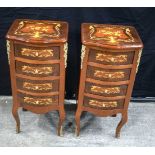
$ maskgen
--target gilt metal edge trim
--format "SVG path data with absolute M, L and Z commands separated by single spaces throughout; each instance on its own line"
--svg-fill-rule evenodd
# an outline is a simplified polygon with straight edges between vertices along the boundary
M 8 62 L 10 65 L 10 49 L 11 51 L 10 42 L 9 40 L 6 40 L 7 53 L 8 57 Z
M 137 74 L 139 67 L 140 61 L 142 53 L 142 49 L 140 49 L 138 55 L 137 63 L 136 72 Z
M 83 67 L 83 61 L 85 56 L 86 50 L 86 46 L 84 45 L 82 45 L 81 52 L 81 70 Z
M 64 45 L 64 63 L 66 69 L 67 67 L 67 59 L 68 49 L 68 45 L 67 41 Z

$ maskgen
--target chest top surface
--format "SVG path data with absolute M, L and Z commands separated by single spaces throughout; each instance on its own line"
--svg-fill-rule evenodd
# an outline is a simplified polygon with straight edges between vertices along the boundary
M 99 46 L 107 48 L 121 49 L 132 48 L 142 48 L 143 46 L 143 44 L 135 28 L 130 26 L 115 25 L 99 24 L 83 23 L 82 26 L 82 43 L 86 45 L 90 45 Z
M 40 43 L 53 43 L 66 42 L 67 40 L 68 28 L 68 24 L 65 22 L 56 21 L 38 20 L 37 20 L 18 19 L 14 21 L 7 34 L 6 38 L 9 39 L 13 40 L 29 42 Z

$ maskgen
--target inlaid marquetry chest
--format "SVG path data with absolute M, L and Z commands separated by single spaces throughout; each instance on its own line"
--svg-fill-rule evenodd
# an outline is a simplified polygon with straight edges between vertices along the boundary
M 142 42 L 135 28 L 130 26 L 112 25 L 98 24 L 94 24 L 84 23 L 81 30 L 82 40 L 81 63 L 81 70 L 79 90 L 78 99 L 78 106 L 75 117 L 76 123 L 76 134 L 79 135 L 80 129 L 80 116 L 83 111 L 87 111 L 92 113 L 98 116 L 116 116 L 117 113 L 121 113 L 122 118 L 116 129 L 116 137 L 119 137 L 121 128 L 127 121 L 127 111 L 132 91 L 136 73 L 137 72 L 142 50 L 143 46 Z
M 21 107 L 35 113 L 39 114 L 46 113 L 52 110 L 56 110 L 59 111 L 60 119 L 58 125 L 58 135 L 60 135 L 62 130 L 62 125 L 65 118 L 64 103 L 65 79 L 65 69 L 67 65 L 67 45 L 68 29 L 68 25 L 66 22 L 52 21 L 38 20 L 16 19 L 8 31 L 6 38 L 7 38 L 7 47 L 8 55 L 10 63 L 10 69 L 12 90 L 13 100 L 13 107 L 12 112 L 17 124 L 17 133 L 20 132 L 20 120 L 18 114 L 18 108 Z

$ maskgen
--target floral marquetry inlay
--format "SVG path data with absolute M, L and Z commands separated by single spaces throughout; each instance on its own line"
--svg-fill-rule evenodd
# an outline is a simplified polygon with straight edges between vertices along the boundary
M 120 93 L 120 88 L 118 87 L 105 88 L 97 86 L 91 86 L 91 91 L 94 92 L 98 93 L 111 94 L 115 94 Z
M 53 104 L 52 99 L 53 98 L 43 98 L 39 99 L 28 97 L 24 97 L 24 102 L 31 105 L 48 105 Z
M 36 84 L 27 82 L 24 82 L 23 84 L 23 88 L 30 90 L 52 90 L 52 83 Z
M 21 53 L 23 56 L 27 56 L 41 58 L 45 58 L 50 57 L 54 55 L 53 52 L 53 50 L 51 49 L 37 50 L 36 49 L 22 48 Z
M 117 101 L 100 101 L 102 102 L 94 100 L 89 100 L 89 105 L 99 107 L 106 108 L 110 108 L 110 107 L 114 108 L 117 107 Z
M 97 53 L 96 56 L 96 60 L 101 61 L 107 62 L 120 63 L 127 62 L 127 55 L 116 55 L 118 56 L 104 54 L 100 53 Z
M 95 77 L 102 78 L 115 79 L 124 78 L 125 77 L 125 73 L 120 71 L 121 72 L 112 72 L 102 71 L 96 70 L 94 74 Z
M 45 37 L 47 37 L 56 38 L 60 36 L 60 30 L 61 24 L 59 23 L 50 23 L 50 22 L 48 23 L 32 21 L 21 21 L 18 26 L 19 27 L 15 30 L 14 34 L 20 36 L 25 36 L 37 39 L 37 38 L 39 39 Z
M 26 66 L 22 66 L 22 72 L 29 73 L 33 74 L 38 75 L 46 74 L 47 75 L 52 73 L 53 69 L 52 67 L 36 67 Z
M 131 33 L 131 32 L 130 28 L 121 26 L 117 27 L 119 26 L 108 26 L 104 25 L 100 26 L 96 25 L 91 25 L 90 27 L 89 25 L 90 33 L 90 39 L 95 40 L 103 40 L 105 43 L 110 44 L 118 44 L 120 42 L 135 42 L 135 41 Z

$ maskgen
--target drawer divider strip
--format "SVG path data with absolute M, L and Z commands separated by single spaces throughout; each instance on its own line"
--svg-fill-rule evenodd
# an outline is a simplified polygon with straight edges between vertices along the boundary
M 85 96 L 97 99 L 106 100 L 114 100 L 125 99 L 125 96 L 120 96 L 110 97 L 106 97 L 98 95 L 91 94 L 87 93 L 84 93 L 84 97 Z
M 87 62 L 87 65 L 100 68 L 111 69 L 125 69 L 132 68 L 133 65 L 132 64 L 126 65 L 105 65 L 97 63 L 91 62 Z
M 32 80 L 59 80 L 60 78 L 60 76 L 55 76 L 41 77 L 34 77 L 21 74 L 17 74 L 16 72 L 16 77 L 27 79 Z
M 15 60 L 18 61 L 27 63 L 36 64 L 55 64 L 60 63 L 60 60 L 45 60 L 47 61 L 39 60 L 41 61 L 37 60 L 33 60 L 22 58 L 15 57 Z
M 36 93 L 25 91 L 18 89 L 16 90 L 19 92 L 25 94 L 37 96 L 52 96 L 60 94 L 58 93 L 60 92 L 56 92 L 44 93 Z
M 98 84 L 105 85 L 128 85 L 129 84 L 129 80 L 125 81 L 109 82 L 105 81 L 105 82 L 99 80 L 95 80 L 90 78 L 87 78 L 86 81 L 87 82 Z

